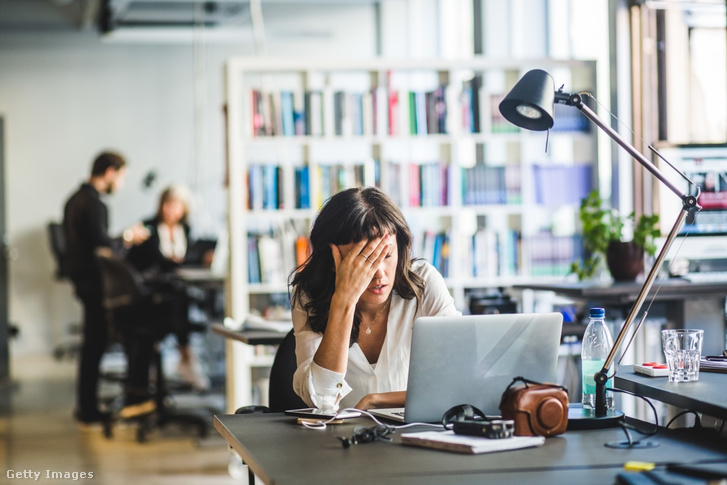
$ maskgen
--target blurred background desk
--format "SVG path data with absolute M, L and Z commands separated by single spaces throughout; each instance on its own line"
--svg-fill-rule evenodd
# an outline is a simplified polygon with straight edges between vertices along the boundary
M 212 332 L 229 339 L 232 339 L 250 345 L 279 345 L 282 341 L 286 334 L 281 332 L 265 330 L 236 330 L 228 328 L 221 324 L 213 324 L 210 328 Z
M 648 397 L 679 408 L 691 410 L 721 419 L 727 419 L 727 374 L 723 373 L 700 371 L 698 382 L 680 383 L 670 383 L 666 377 L 649 377 L 635 373 L 632 366 L 621 366 L 614 379 L 614 387 L 633 392 L 641 396 Z
M 700 328 L 705 330 L 703 354 L 719 355 L 725 347 L 725 298 L 727 294 L 727 282 L 694 283 L 678 278 L 657 279 L 645 301 L 638 318 L 648 306 L 654 294 L 660 308 L 652 307 L 650 314 L 660 314 L 666 317 L 668 328 Z M 538 283 L 515 285 L 512 290 L 523 292 L 528 291 L 545 291 L 592 306 L 601 306 L 619 311 L 621 320 L 625 320 L 643 284 L 638 282 L 599 284 L 586 282 Z M 612 315 L 607 313 L 607 318 L 613 319 Z
M 269 384 L 270 372 L 276 352 L 271 346 L 278 346 L 283 340 L 287 333 L 273 330 L 243 330 L 233 329 L 221 324 L 214 323 L 210 328 L 212 332 L 225 338 L 227 342 L 226 361 L 226 399 L 228 412 L 232 412 L 239 407 L 252 404 L 269 405 Z

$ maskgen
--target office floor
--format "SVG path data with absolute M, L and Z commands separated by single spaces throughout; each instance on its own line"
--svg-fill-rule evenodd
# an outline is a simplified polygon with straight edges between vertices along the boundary
M 14 473 L 41 472 L 39 483 L 74 483 L 156 485 L 176 484 L 237 485 L 246 483 L 246 478 L 238 479 L 231 478 L 228 472 L 230 454 L 227 446 L 215 430 L 211 429 L 208 437 L 202 440 L 195 438 L 193 431 L 173 424 L 150 433 L 146 443 L 138 443 L 133 428 L 115 428 L 112 439 L 106 439 L 100 429 L 81 430 L 71 416 L 74 403 L 75 362 L 67 360 L 59 362 L 48 358 L 24 358 L 12 360 L 13 381 L 0 389 L 0 482 L 4 483 Z M 93 479 L 82 480 L 45 478 L 46 470 L 61 472 L 93 473 Z M 214 395 L 203 399 L 215 399 Z

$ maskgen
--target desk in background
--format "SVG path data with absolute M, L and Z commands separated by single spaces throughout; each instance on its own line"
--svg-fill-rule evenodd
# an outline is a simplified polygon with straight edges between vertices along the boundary
M 727 448 L 724 441 L 702 439 L 675 431 L 662 429 L 652 440 L 660 442 L 657 448 L 623 450 L 604 447 L 604 442 L 625 440 L 622 429 L 570 431 L 560 436 L 547 439 L 543 447 L 489 454 L 467 455 L 401 445 L 401 429 L 393 434 L 393 443 L 379 442 L 356 445 L 344 450 L 337 436 L 351 436 L 354 425 L 372 426 L 373 421 L 362 418 L 348 421 L 342 425 L 329 426 L 324 430 L 311 430 L 295 424 L 295 418 L 279 414 L 216 415 L 214 426 L 255 474 L 268 484 L 296 484 L 345 483 L 349 485 L 362 484 L 450 484 L 510 484 L 579 483 L 593 485 L 612 485 L 626 461 L 642 461 L 660 464 L 711 461 L 727 462 Z
M 226 396 L 227 408 L 231 412 L 241 406 L 251 404 L 250 398 L 252 394 L 253 380 L 251 372 L 245 372 L 252 367 L 271 367 L 274 355 L 260 356 L 254 356 L 253 347 L 259 345 L 279 345 L 287 333 L 267 330 L 239 330 L 231 329 L 221 324 L 214 324 L 210 327 L 212 332 L 225 338 L 228 342 L 227 347 L 226 373 L 227 377 Z M 244 348 L 239 352 L 234 352 L 231 345 L 244 345 Z M 265 401 L 259 404 L 267 404 Z
M 620 366 L 614 380 L 614 387 L 633 392 L 639 395 L 681 408 L 691 410 L 721 419 L 727 419 L 727 374 L 701 371 L 697 382 L 677 383 L 670 383 L 666 377 L 649 377 L 633 372 L 633 366 Z
M 221 324 L 213 324 L 210 328 L 215 333 L 226 338 L 238 341 L 250 345 L 279 345 L 282 341 L 286 334 L 282 332 L 267 330 L 236 330 L 228 328 Z
M 641 316 L 651 300 L 653 295 L 657 295 L 655 301 L 663 303 L 670 328 L 700 328 L 705 329 L 703 354 L 719 355 L 725 347 L 725 298 L 727 294 L 727 283 L 693 283 L 678 278 L 656 279 L 637 318 Z M 642 282 L 615 283 L 606 285 L 586 282 L 565 283 L 524 284 L 512 286 L 514 290 L 548 291 L 573 300 L 588 302 L 607 307 L 618 308 L 622 313 L 624 321 L 642 286 Z

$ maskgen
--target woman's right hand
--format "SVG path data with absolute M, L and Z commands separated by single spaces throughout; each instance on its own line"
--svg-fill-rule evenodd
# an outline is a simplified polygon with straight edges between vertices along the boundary
M 335 293 L 348 301 L 358 302 L 359 297 L 365 292 L 374 276 L 383 262 L 389 246 L 389 233 L 384 236 L 369 240 L 363 240 L 351 245 L 339 246 L 331 245 L 335 268 L 336 277 L 335 282 Z

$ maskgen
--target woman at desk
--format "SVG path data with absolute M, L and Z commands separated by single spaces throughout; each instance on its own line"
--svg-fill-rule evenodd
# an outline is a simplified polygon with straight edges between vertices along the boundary
M 151 235 L 143 244 L 133 247 L 129 252 L 126 259 L 140 271 L 146 274 L 169 271 L 184 263 L 188 254 L 190 228 L 187 222 L 189 211 L 189 192 L 181 186 L 173 185 L 166 188 L 161 194 L 155 216 L 142 222 Z M 190 326 L 188 314 L 188 299 L 184 291 L 169 287 L 166 292 L 176 310 L 174 332 L 177 339 L 180 358 L 177 373 L 197 391 L 206 391 L 209 387 L 209 379 L 203 374 L 199 364 L 193 355 L 189 344 Z
M 293 277 L 292 315 L 296 338 L 297 367 L 293 384 L 296 393 L 311 406 L 330 410 L 346 407 L 365 409 L 376 407 L 399 407 L 404 406 L 413 321 L 420 316 L 459 314 L 441 275 L 427 262 L 410 258 L 412 237 L 402 213 L 380 189 L 369 187 L 348 189 L 333 196 L 324 206 L 317 217 L 310 234 L 312 254 Z

